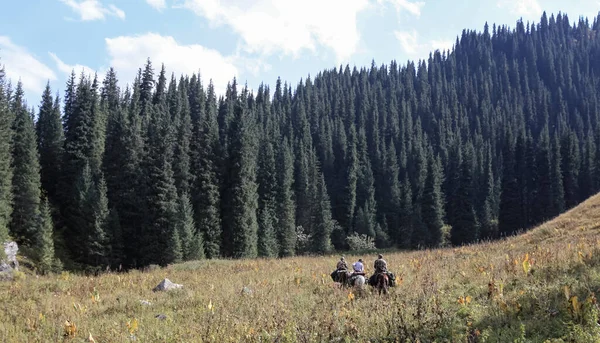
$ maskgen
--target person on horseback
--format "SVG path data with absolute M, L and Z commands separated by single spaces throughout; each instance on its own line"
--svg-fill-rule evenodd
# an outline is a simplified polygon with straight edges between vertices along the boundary
M 358 261 L 353 264 L 353 272 L 352 276 L 359 275 L 363 275 L 364 277 L 365 273 L 364 268 L 363 261 L 364 260 L 360 259 Z
M 378 258 L 379 259 L 375 260 L 374 265 L 375 273 L 387 273 L 387 263 L 383 258 L 382 254 L 378 254 Z
M 344 257 L 345 256 L 341 256 L 340 260 L 337 263 L 336 268 L 337 269 L 332 272 L 331 276 L 334 282 L 343 282 L 347 279 L 348 271 L 348 267 Z
M 390 281 L 390 286 L 395 288 L 396 284 L 396 277 L 392 272 L 388 271 L 387 264 L 387 263 L 383 258 L 382 254 L 378 254 L 378 258 L 374 263 L 374 268 L 375 270 L 373 275 L 369 278 L 368 283 L 371 285 L 375 285 L 377 279 L 376 279 L 378 274 L 386 274 L 388 277 Z
M 346 270 L 348 269 L 347 263 L 346 262 L 344 256 L 342 256 L 338 262 L 336 268 L 337 271 Z

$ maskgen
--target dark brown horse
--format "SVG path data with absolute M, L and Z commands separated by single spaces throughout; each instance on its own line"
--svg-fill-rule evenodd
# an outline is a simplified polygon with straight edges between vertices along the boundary
M 385 273 L 378 273 L 376 276 L 376 287 L 379 293 L 380 296 L 382 293 L 386 295 L 388 294 L 389 284 L 389 278 L 387 274 Z

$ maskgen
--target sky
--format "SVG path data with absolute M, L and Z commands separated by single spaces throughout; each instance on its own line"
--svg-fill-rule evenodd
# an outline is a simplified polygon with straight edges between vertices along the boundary
M 461 0 L 408 0 L 78 0 L 13 0 L 3 2 L 0 8 L 0 61 L 13 84 L 22 81 L 28 105 L 38 109 L 42 92 L 47 82 L 62 96 L 67 78 L 74 69 L 75 74 L 98 75 L 100 81 L 111 66 L 116 70 L 121 88 L 130 83 L 149 57 L 157 75 L 163 63 L 168 74 L 182 75 L 200 74 L 205 85 L 212 80 L 218 93 L 223 94 L 227 84 L 235 77 L 239 83 L 256 90 L 262 82 L 273 87 L 278 77 L 294 86 L 300 81 L 323 70 L 344 66 L 369 67 L 372 61 L 379 65 L 395 60 L 401 65 L 427 58 L 431 51 L 451 49 L 463 29 L 482 31 L 485 23 L 514 27 L 518 20 L 538 23 L 544 10 L 549 14 L 566 13 L 572 23 L 583 15 L 592 21 L 600 9 L 600 0 Z

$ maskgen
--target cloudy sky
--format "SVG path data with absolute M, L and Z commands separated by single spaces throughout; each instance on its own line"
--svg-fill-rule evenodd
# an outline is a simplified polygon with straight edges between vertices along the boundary
M 262 82 L 273 85 L 278 76 L 294 85 L 302 78 L 339 65 L 369 66 L 372 60 L 379 64 L 395 60 L 399 63 L 426 57 L 431 50 L 449 49 L 464 28 L 482 31 L 485 22 L 514 27 L 517 20 L 538 22 L 543 11 L 556 14 L 560 11 L 567 14 L 572 22 L 583 16 L 593 19 L 600 9 L 600 0 L 286 0 L 11 0 L 2 2 L 0 13 L 0 61 L 12 81 L 22 80 L 30 106 L 38 106 L 44 85 L 49 79 L 54 91 L 63 91 L 66 79 L 71 71 L 90 73 L 98 72 L 102 79 L 108 67 L 115 67 L 122 86 L 132 81 L 137 70 L 150 56 L 157 73 L 161 63 L 177 75 L 200 72 L 206 84 L 211 78 L 220 92 L 233 77 L 254 89 Z

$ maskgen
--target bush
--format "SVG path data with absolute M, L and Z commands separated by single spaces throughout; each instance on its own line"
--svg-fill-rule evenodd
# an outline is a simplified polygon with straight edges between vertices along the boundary
M 303 227 L 301 226 L 297 226 L 296 230 L 297 238 L 297 252 L 301 254 L 306 252 L 308 251 L 311 238 L 310 234 L 306 234 Z
M 356 251 L 375 250 L 376 248 L 375 242 L 373 237 L 368 236 L 364 234 L 361 235 L 355 232 L 346 238 L 348 244 L 351 251 Z
M 451 231 L 452 227 L 451 226 L 446 224 L 442 228 L 442 236 L 441 247 L 449 247 L 451 244 Z

